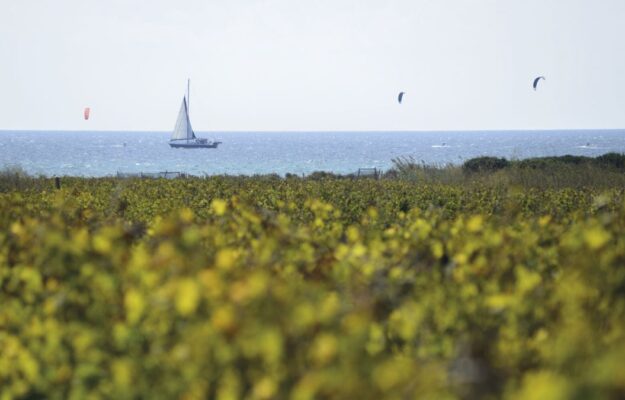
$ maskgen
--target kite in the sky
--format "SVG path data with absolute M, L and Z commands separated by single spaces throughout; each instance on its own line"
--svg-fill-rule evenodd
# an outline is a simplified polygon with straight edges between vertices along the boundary
M 84 110 L 84 119 L 87 120 L 89 119 L 90 113 L 90 108 L 88 107 L 87 106 Z
M 398 96 L 398 103 L 401 104 L 403 99 L 403 95 L 404 97 L 405 92 L 400 92 Z
M 547 79 L 543 76 L 538 76 L 540 77 L 535 78 L 533 82 L 533 88 L 536 92 L 537 88 L 538 84 L 539 84 L 540 80 L 545 80 Z

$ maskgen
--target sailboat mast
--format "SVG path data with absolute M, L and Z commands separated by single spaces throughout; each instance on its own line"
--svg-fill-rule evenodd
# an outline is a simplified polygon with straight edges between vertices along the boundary
M 190 78 L 188 78 L 187 98 L 187 111 L 189 114 L 190 106 Z

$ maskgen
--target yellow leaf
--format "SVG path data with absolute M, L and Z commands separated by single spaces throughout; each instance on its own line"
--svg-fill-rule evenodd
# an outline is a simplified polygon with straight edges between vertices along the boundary
M 258 381 L 255 385 L 253 389 L 253 398 L 258 399 L 266 399 L 273 398 L 277 388 L 276 382 L 269 377 L 265 377 Z
M 520 391 L 511 397 L 514 399 L 551 399 L 549 400 L 569 399 L 573 393 L 570 385 L 565 378 L 553 372 L 547 371 L 540 371 L 527 374 L 523 380 L 523 385 Z
M 585 232 L 584 237 L 586 243 L 591 249 L 595 250 L 599 249 L 605 245 L 610 239 L 610 234 L 600 227 L 595 227 Z
M 117 385 L 118 389 L 125 389 L 129 388 L 132 382 L 133 369 L 131 360 L 125 359 L 120 359 L 112 362 L 111 366 L 111 370 L 113 378 L 114 383 Z
M 235 318 L 233 309 L 229 306 L 226 305 L 221 307 L 216 310 L 211 319 L 211 323 L 217 330 L 225 332 L 230 331 L 235 325 Z
M 216 215 L 220 216 L 224 215 L 227 209 L 227 202 L 221 199 L 213 199 L 211 203 L 211 208 Z
M 138 290 L 131 289 L 126 292 L 124 302 L 126 310 L 126 315 L 129 322 L 133 323 L 138 321 L 141 317 L 145 307 L 145 303 L 144 299 L 142 295 Z
M 322 333 L 316 337 L 311 349 L 311 356 L 316 363 L 321 364 L 326 364 L 332 360 L 335 356 L 337 352 L 338 348 L 338 341 L 335 336 L 328 333 Z
M 182 221 L 188 223 L 192 222 L 194 217 L 194 214 L 192 210 L 188 208 L 184 207 L 186 208 L 181 209 L 179 214 Z
M 184 279 L 178 283 L 175 303 L 176 309 L 182 316 L 189 316 L 195 312 L 199 303 L 200 295 L 199 287 L 195 281 L 191 279 Z
M 471 217 L 467 223 L 467 230 L 470 232 L 477 232 L 481 230 L 483 225 L 483 220 L 482 216 L 477 215 L 472 217 Z
M 226 248 L 219 251 L 216 256 L 216 262 L 215 260 L 216 267 L 225 270 L 230 269 L 234 265 L 238 255 L 236 250 Z
M 109 238 L 105 235 L 101 233 L 96 235 L 93 238 L 93 248 L 98 252 L 104 254 L 106 254 L 110 252 L 112 248 L 112 244 Z
M 443 257 L 444 253 L 444 249 L 443 244 L 439 241 L 433 241 L 431 245 L 431 250 L 433 255 L 436 259 L 440 259 Z

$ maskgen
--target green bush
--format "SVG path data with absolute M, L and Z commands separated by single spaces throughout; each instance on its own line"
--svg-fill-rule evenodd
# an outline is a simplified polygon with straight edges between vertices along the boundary
M 518 168 L 533 169 L 544 169 L 555 168 L 561 165 L 575 165 L 573 166 L 587 165 L 592 163 L 594 159 L 589 157 L 582 156 L 564 155 L 565 156 L 532 158 L 520 160 L 514 163 Z
M 611 167 L 615 168 L 619 170 L 625 170 L 625 154 L 613 153 L 608 153 L 603 155 L 596 158 L 596 162 L 597 164 Z
M 470 173 L 485 172 L 491 172 L 499 170 L 505 168 L 509 166 L 510 162 L 504 158 L 488 157 L 479 157 L 468 160 L 464 162 L 462 167 L 463 171 Z

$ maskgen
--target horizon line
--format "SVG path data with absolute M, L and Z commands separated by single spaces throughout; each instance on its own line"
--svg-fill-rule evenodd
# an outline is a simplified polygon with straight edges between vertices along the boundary
M 248 130 L 244 129 L 226 130 L 194 130 L 198 133 L 209 133 L 213 132 L 218 133 L 431 133 L 464 132 L 468 133 L 487 132 L 548 132 L 571 131 L 583 132 L 588 131 L 625 131 L 625 128 L 559 128 L 537 129 L 439 129 L 425 130 L 427 129 L 413 130 L 396 129 L 388 130 L 375 129 L 367 130 L 352 130 L 348 129 L 330 130 L 309 130 L 305 129 L 289 130 L 269 130 L 265 129 L 259 130 Z M 110 132 L 139 133 L 170 133 L 171 130 L 142 130 L 136 129 L 130 130 L 114 129 L 116 130 L 104 129 L 96 129 L 92 130 L 82 129 L 0 129 L 0 133 L 7 132 L 99 132 L 103 133 Z

